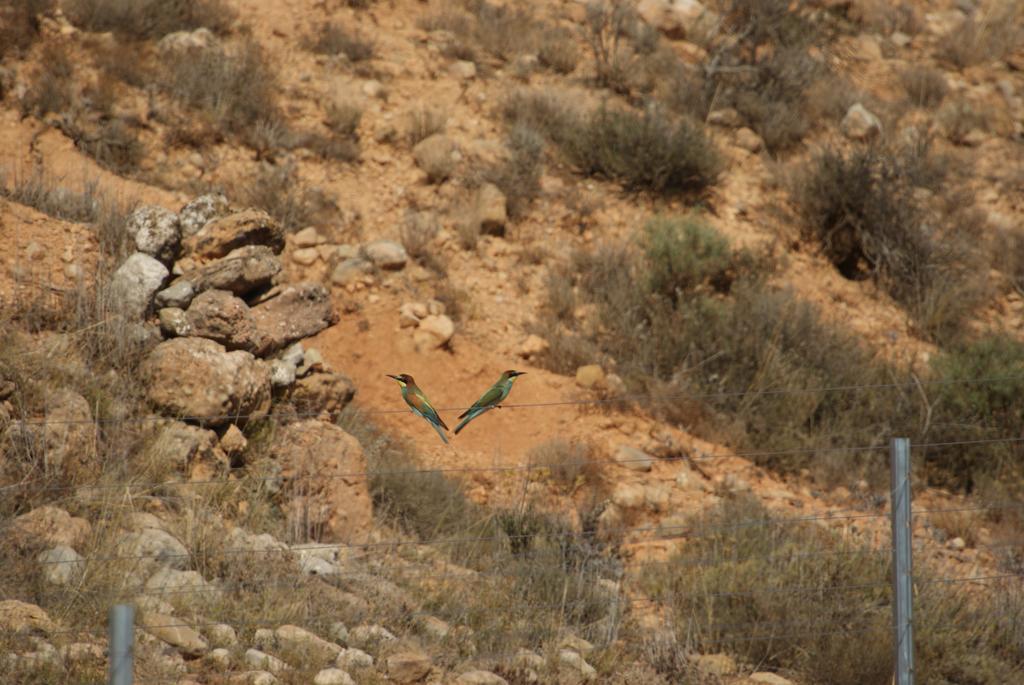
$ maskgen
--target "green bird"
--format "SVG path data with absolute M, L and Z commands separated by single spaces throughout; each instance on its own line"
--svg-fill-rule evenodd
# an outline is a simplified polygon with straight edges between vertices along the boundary
M 456 427 L 453 433 L 457 434 L 471 421 L 485 412 L 499 406 L 508 396 L 517 377 L 526 373 L 509 369 L 503 373 L 497 382 L 493 385 L 465 412 L 458 417 L 462 420 Z
M 442 428 L 447 432 L 448 428 L 440 417 L 424 393 L 416 384 L 412 376 L 408 374 L 392 375 L 387 373 L 387 376 L 397 381 L 401 387 L 402 397 L 411 409 L 413 413 L 428 421 L 437 432 L 445 444 L 449 442 Z

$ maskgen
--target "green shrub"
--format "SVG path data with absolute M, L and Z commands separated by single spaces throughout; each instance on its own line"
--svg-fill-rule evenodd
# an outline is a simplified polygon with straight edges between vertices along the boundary
M 530 204 L 540 193 L 540 182 L 544 142 L 543 138 L 534 130 L 523 126 L 516 126 L 509 131 L 506 144 L 509 151 L 508 158 L 483 171 L 483 179 L 492 183 L 501 190 L 505 197 L 508 216 L 513 219 L 521 217 L 527 210 Z
M 648 265 L 648 290 L 675 299 L 680 293 L 692 290 L 707 280 L 722 273 L 731 265 L 732 259 L 728 243 L 722 236 L 695 217 L 678 218 L 668 217 L 658 217 L 644 225 L 643 245 Z
M 971 342 L 961 343 L 939 355 L 932 361 L 932 376 L 939 381 L 979 381 L 942 383 L 930 388 L 929 400 L 934 408 L 928 438 L 930 442 L 939 442 L 1019 436 L 1024 430 L 1024 407 L 1020 400 L 1024 393 L 1024 343 L 1004 335 L 990 335 Z M 1017 484 L 1024 473 L 1024 447 L 1020 443 L 1009 442 L 929 449 L 922 458 L 929 483 L 970 491 L 988 480 L 997 480 L 1007 484 Z
M 699 191 L 715 183 L 721 166 L 718 154 L 699 123 L 685 119 L 673 119 L 659 108 L 650 107 L 641 113 L 601 106 L 578 122 L 578 128 L 568 134 L 567 139 L 557 141 L 584 174 L 599 175 L 621 181 L 629 189 L 671 194 L 686 191 Z
M 203 26 L 219 33 L 225 33 L 233 19 L 232 13 L 221 0 L 185 0 L 177 2 L 168 2 L 161 0 L 63 0 L 62 8 L 72 22 L 85 30 L 95 32 L 113 32 L 131 40 L 158 39 L 167 34 L 178 31 L 189 31 Z

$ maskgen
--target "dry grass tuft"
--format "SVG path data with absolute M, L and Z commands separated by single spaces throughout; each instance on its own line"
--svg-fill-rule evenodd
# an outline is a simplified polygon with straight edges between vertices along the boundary
M 172 3 L 159 0 L 62 0 L 62 8 L 72 22 L 85 30 L 99 33 L 111 31 L 126 39 L 138 41 L 157 39 L 175 31 L 190 31 L 204 26 L 217 33 L 226 33 L 234 17 L 233 12 L 220 0 L 184 0 Z

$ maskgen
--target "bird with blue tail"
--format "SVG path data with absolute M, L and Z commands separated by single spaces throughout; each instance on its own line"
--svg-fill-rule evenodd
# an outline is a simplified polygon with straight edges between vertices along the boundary
M 462 420 L 456 427 L 453 433 L 457 434 L 471 421 L 485 412 L 497 407 L 507 398 L 517 377 L 526 373 L 509 369 L 501 375 L 498 381 L 487 390 L 469 409 L 459 416 Z
M 397 381 L 401 388 L 402 397 L 408 405 L 413 413 L 429 422 L 445 444 L 449 442 L 444 431 L 449 429 L 440 417 L 424 393 L 416 384 L 412 376 L 408 374 L 391 375 L 387 373 L 387 376 Z

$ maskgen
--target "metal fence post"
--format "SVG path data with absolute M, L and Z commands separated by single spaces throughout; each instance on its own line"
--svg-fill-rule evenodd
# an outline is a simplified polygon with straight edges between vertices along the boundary
M 912 593 L 912 543 L 910 457 L 910 443 L 908 438 L 893 438 L 890 443 L 891 463 L 891 486 L 890 501 L 892 520 L 893 570 L 893 613 L 895 660 L 895 685 L 914 685 L 913 652 Z
M 132 685 L 133 677 L 134 606 L 120 604 L 111 607 L 109 614 L 109 674 L 108 681 L 109 685 Z

